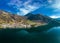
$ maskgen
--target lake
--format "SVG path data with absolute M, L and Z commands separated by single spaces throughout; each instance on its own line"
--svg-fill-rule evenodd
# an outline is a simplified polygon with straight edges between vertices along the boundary
M 30 33 L 30 30 L 20 29 L 4 29 L 0 30 L 0 40 L 1 38 L 0 43 L 60 43 L 60 27 L 59 26 L 57 27 L 52 27 L 52 28 L 45 31 L 40 31 L 42 32 L 38 31 L 31 31 Z M 44 27 L 44 29 L 45 29 L 45 28 Z

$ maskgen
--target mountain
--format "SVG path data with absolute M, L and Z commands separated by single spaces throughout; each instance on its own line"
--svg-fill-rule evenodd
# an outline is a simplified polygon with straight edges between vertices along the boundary
M 11 27 L 9 28 L 20 27 L 20 23 L 22 28 L 23 27 L 25 27 L 21 25 L 26 23 L 27 25 L 26 21 L 27 21 L 25 17 L 14 14 L 9 13 L 5 11 L 1 11 L 0 9 L 0 28 L 3 28 L 1 27 L 6 28 L 7 26 L 7 28 Z
M 0 10 L 0 28 L 24 28 L 28 27 L 26 28 L 33 27 L 34 27 L 42 25 L 45 24 L 41 22 L 37 23 L 39 22 L 35 22 L 26 18 L 26 16 L 22 16 L 15 14 L 10 13 L 5 11 Z
M 30 13 L 24 16 L 28 17 L 26 18 L 33 21 L 40 22 L 48 23 L 52 21 L 52 18 L 51 18 L 47 16 L 45 16 L 41 14 L 30 14 Z
M 34 22 L 39 22 L 48 24 L 55 25 L 60 25 L 60 23 L 56 20 L 44 15 L 40 14 L 34 14 L 28 13 L 30 14 L 25 15 L 27 19 L 28 19 Z
M 60 18 L 55 18 L 55 20 L 60 20 Z
M 25 17 L 21 16 L 19 16 L 15 14 L 8 13 L 4 11 L 0 11 L 0 23 L 5 23 L 16 22 L 21 22 L 22 20 L 26 20 Z
M 39 14 L 32 14 L 30 13 L 24 16 L 19 16 L 21 15 L 14 14 L 4 11 L 0 10 L 0 28 L 28 28 L 40 26 L 50 24 L 48 23 L 52 24 L 52 23 L 56 24 L 59 23 L 55 21 L 51 18 L 50 17 Z
M 60 18 L 55 18 L 54 20 L 58 21 L 60 24 Z

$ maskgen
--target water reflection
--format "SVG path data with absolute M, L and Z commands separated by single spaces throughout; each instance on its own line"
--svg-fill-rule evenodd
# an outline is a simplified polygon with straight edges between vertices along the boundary
M 60 43 L 60 27 L 53 27 L 55 28 L 52 28 L 46 32 L 49 32 L 47 33 L 53 35 L 55 40 L 55 43 Z
M 29 34 L 29 32 L 25 30 L 21 30 L 15 33 L 19 36 L 25 36 Z
M 0 35 L 1 35 L 0 38 L 1 40 L 0 41 L 3 40 L 2 43 L 4 42 L 5 43 L 60 43 L 60 27 L 53 27 L 55 28 L 51 28 L 50 30 L 42 32 L 37 32 L 39 31 L 35 32 L 37 31 L 30 32 L 27 30 L 17 30 L 19 31 L 15 30 L 6 30 L 0 31 L 0 33 L 3 33 L 1 34 Z
M 51 28 L 50 30 L 42 32 L 31 32 L 31 33 L 25 30 L 20 30 L 22 31 L 17 32 L 18 35 L 22 37 L 25 36 L 24 38 L 26 42 L 30 43 L 34 42 L 35 43 L 60 43 L 60 27 L 53 27 L 55 28 Z

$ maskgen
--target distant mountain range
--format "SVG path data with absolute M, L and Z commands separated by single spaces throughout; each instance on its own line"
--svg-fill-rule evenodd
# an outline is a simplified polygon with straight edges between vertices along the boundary
M 60 20 L 60 18 L 56 18 L 56 20 Z
M 11 14 L 11 13 L 0 10 L 0 28 L 26 28 L 35 27 L 48 24 L 49 23 L 53 21 L 54 20 L 49 17 L 45 16 L 44 16 L 40 14 L 32 14 L 30 13 L 24 16 L 22 16 L 15 14 Z
M 54 20 L 58 21 L 60 24 L 60 18 L 55 18 Z

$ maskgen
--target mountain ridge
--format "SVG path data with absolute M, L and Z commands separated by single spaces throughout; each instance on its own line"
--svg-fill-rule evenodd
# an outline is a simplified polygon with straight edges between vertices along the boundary
M 8 12 L 2 11 L 0 9 L 0 28 L 28 28 L 35 27 L 39 26 L 46 25 L 51 22 L 52 24 L 52 20 L 54 22 L 50 17 L 44 16 L 41 14 L 32 14 L 30 13 L 24 16 L 16 15 L 18 14 L 13 14 Z
M 31 13 L 28 14 L 24 16 L 27 16 L 27 19 L 29 19 L 29 20 L 36 20 L 39 21 L 39 20 L 43 22 L 45 22 L 47 23 L 50 22 L 50 20 L 52 20 L 53 19 L 47 16 L 45 16 L 41 14 L 31 14 Z M 29 15 L 30 14 L 30 15 Z
M 1 27 L 6 28 L 19 28 L 23 27 L 21 28 L 25 27 L 24 28 L 33 26 L 37 25 L 38 26 L 44 23 L 39 22 L 41 23 L 34 22 L 28 19 L 24 16 L 16 15 L 18 14 L 13 14 L 8 12 L 2 11 L 0 9 L 0 27 L 3 28 Z

